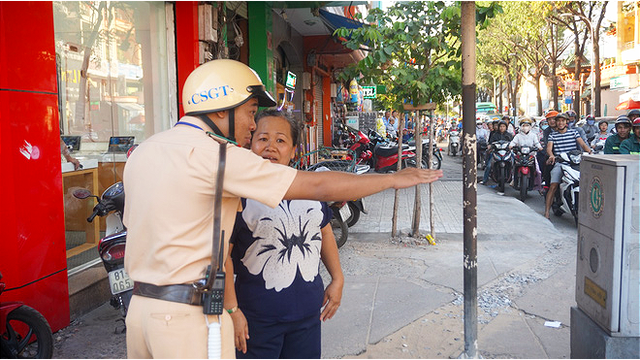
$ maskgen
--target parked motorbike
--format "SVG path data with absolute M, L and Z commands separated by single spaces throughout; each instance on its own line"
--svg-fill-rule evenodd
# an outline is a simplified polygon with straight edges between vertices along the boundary
M 440 169 L 442 164 L 442 149 L 436 146 L 435 142 L 431 147 L 432 155 L 431 169 Z M 423 164 L 428 164 L 429 158 L 429 139 L 422 138 L 422 158 Z M 408 142 L 409 146 L 415 149 L 415 139 Z
M 51 328 L 43 315 L 36 310 L 18 301 L 8 302 L 4 302 L 0 301 L 0 358 L 6 359 L 13 358 L 34 358 L 38 359 L 51 358 L 53 354 L 53 340 Z M 13 290 L 11 289 L 5 289 L 6 285 L 2 281 L 2 275 L 0 272 L 0 296 L 3 292 Z
M 500 140 L 491 144 L 493 148 L 491 174 L 492 178 L 498 185 L 498 192 L 504 193 L 505 184 L 511 181 L 512 177 L 512 153 L 508 146 L 510 141 Z
M 389 142 L 376 132 L 370 129 L 369 137 L 373 145 L 373 155 L 371 163 L 372 166 L 376 172 L 384 173 L 398 170 L 397 169 L 398 157 L 398 144 L 393 142 Z M 408 167 L 417 167 L 415 152 L 411 150 L 411 147 L 407 144 L 402 144 L 401 168 Z M 423 162 L 421 167 L 426 168 L 427 163 Z
M 535 153 L 530 147 L 525 146 L 521 147 L 515 147 L 513 151 L 514 153 L 514 188 L 519 191 L 519 199 L 524 202 L 528 194 L 528 191 L 533 190 L 534 177 L 536 173 Z
M 450 130 L 449 134 L 448 155 L 451 155 L 456 156 L 457 154 L 460 150 L 460 131 L 456 130 Z
M 107 272 L 112 296 L 110 303 L 115 309 L 120 309 L 122 316 L 126 317 L 127 312 L 132 295 L 133 286 L 133 282 L 129 277 L 124 268 L 125 249 L 127 233 L 122 221 L 122 216 L 124 209 L 124 188 L 122 182 L 117 182 L 105 190 L 100 198 L 94 195 L 88 189 L 79 189 L 73 192 L 73 196 L 79 199 L 85 199 L 92 197 L 97 198 L 97 203 L 93 209 L 93 214 L 86 220 L 91 223 L 96 216 L 106 217 L 106 236 L 99 241 L 98 250 L 100 257 Z
M 578 210 L 579 188 L 581 153 L 579 150 L 574 150 L 567 153 L 562 153 L 558 158 L 561 165 L 563 174 L 561 183 L 559 185 L 558 190 L 554 196 L 554 200 L 552 204 L 553 215 L 560 216 L 564 213 L 571 213 L 574 217 L 576 227 L 578 223 Z

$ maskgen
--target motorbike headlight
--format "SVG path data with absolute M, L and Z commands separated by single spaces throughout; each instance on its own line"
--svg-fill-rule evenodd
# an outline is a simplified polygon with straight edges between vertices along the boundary
M 579 154 L 575 154 L 577 155 L 570 155 L 570 159 L 572 163 L 577 164 L 579 164 L 581 161 L 581 155 Z

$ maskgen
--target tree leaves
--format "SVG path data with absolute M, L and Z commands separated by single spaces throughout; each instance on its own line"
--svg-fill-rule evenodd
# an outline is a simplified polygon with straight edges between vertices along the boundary
M 389 92 L 381 97 L 387 106 L 399 107 L 404 99 L 416 104 L 430 102 L 443 102 L 448 98 L 458 96 L 461 90 L 460 29 L 460 3 L 430 2 L 415 2 L 397 2 L 385 12 L 377 8 L 371 10 L 366 18 L 368 23 L 359 29 L 349 30 L 342 28 L 335 31 L 334 36 L 345 39 L 343 43 L 350 49 L 358 49 L 363 44 L 371 49 L 367 56 L 357 64 L 352 65 L 345 69 L 342 73 L 386 86 Z M 503 10 L 498 2 L 488 2 L 477 7 L 479 25 L 483 26 L 486 21 Z M 345 81 L 350 78 L 345 75 L 340 77 Z

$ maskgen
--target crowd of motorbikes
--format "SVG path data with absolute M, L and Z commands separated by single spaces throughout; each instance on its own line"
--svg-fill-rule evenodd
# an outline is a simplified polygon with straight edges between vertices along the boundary
M 538 150 L 530 147 L 509 147 L 509 141 L 500 140 L 490 144 L 480 140 L 477 144 L 478 166 L 486 171 L 490 171 L 490 177 L 496 184 L 496 188 L 499 193 L 504 193 L 506 184 L 511 184 L 514 189 L 518 191 L 518 197 L 523 203 L 528 196 L 528 192 L 534 190 L 538 170 L 536 156 Z M 561 164 L 563 174 L 559 189 L 555 194 L 551 209 L 556 217 L 566 213 L 572 214 L 577 225 L 579 184 L 580 173 L 581 151 L 578 150 L 562 154 L 555 160 Z M 491 147 L 491 168 L 485 168 L 486 152 L 489 144 Z M 545 190 L 541 188 L 540 194 L 546 196 Z M 604 146 L 596 147 L 596 151 Z

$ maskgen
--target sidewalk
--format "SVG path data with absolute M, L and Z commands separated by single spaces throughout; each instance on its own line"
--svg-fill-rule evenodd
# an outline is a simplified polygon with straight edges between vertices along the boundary
M 436 245 L 429 245 L 426 240 L 416 241 L 405 236 L 394 240 L 390 238 L 394 191 L 389 190 L 364 199 L 368 211 L 350 231 L 348 242 L 339 250 L 345 281 L 341 307 L 333 318 L 323 324 L 322 358 L 458 358 L 464 350 L 463 296 L 462 181 L 442 180 L 434 183 Z M 570 308 L 574 303 L 576 236 L 570 231 L 560 231 L 529 206 L 542 199 L 532 198 L 528 206 L 511 196 L 499 196 L 490 188 L 478 186 L 478 353 L 484 358 L 570 358 Z M 114 330 L 121 329 L 117 312 L 106 303 L 54 335 L 56 346 L 54 358 L 126 358 L 125 335 Z M 400 190 L 399 230 L 406 235 L 410 229 L 414 189 Z M 422 210 L 421 227 L 426 235 L 429 231 L 428 186 L 422 186 Z M 545 327 L 545 321 L 560 321 L 560 328 Z M 326 271 L 322 270 L 327 285 Z
M 436 246 L 431 246 L 425 241 L 416 242 L 406 237 L 394 241 L 389 238 L 394 195 L 391 190 L 366 198 L 365 203 L 368 213 L 351 229 L 347 243 L 340 251 L 345 283 L 341 308 L 333 319 L 323 324 L 323 357 L 396 358 L 457 358 L 464 350 L 463 294 L 462 181 L 439 181 L 434 184 Z M 575 238 L 564 235 L 539 214 L 515 198 L 497 195 L 488 188 L 480 186 L 478 190 L 478 353 L 485 358 L 570 358 L 570 307 L 574 305 L 575 269 Z M 405 235 L 410 229 L 414 189 L 400 190 L 399 230 Z M 429 231 L 428 186 L 422 186 L 422 206 L 421 227 L 426 235 Z M 560 321 L 560 328 L 546 327 L 545 321 Z

